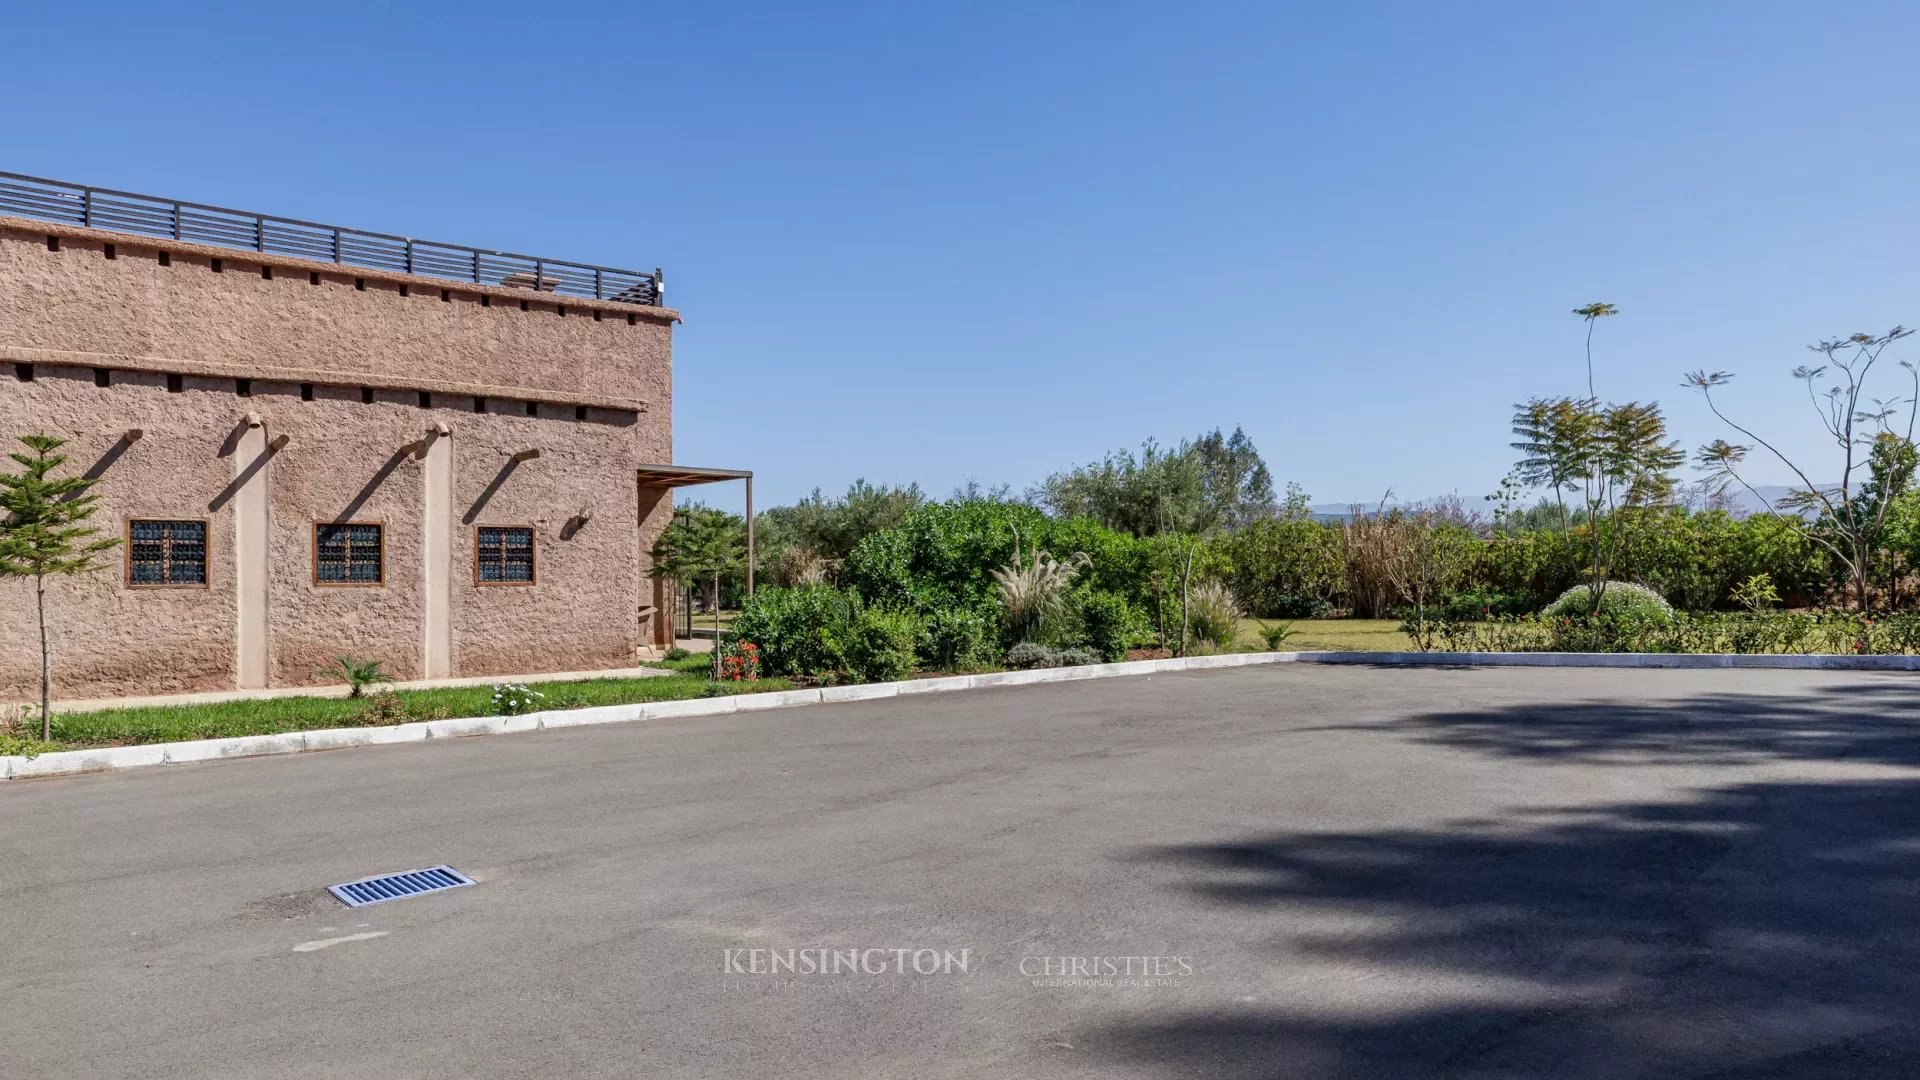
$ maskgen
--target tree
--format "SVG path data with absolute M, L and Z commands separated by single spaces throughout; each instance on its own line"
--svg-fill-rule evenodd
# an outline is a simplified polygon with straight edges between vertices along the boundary
M 1167 449 L 1149 438 L 1137 454 L 1127 450 L 1113 451 L 1100 461 L 1052 475 L 1028 496 L 1058 517 L 1092 517 L 1108 527 L 1138 536 L 1157 536 L 1168 530 L 1202 532 L 1217 528 L 1234 528 L 1272 515 L 1276 506 L 1271 474 L 1251 440 L 1238 427 L 1229 437 L 1216 430 Z
M 651 551 L 653 576 L 687 584 L 702 578 L 711 579 L 715 630 L 714 673 L 718 678 L 720 659 L 720 580 L 723 575 L 738 567 L 744 558 L 744 522 L 737 515 L 695 504 L 676 510 L 673 518 Z
M 1393 511 L 1390 527 L 1397 535 L 1395 542 L 1386 545 L 1385 574 L 1401 601 L 1411 606 L 1402 628 L 1421 651 L 1431 651 L 1436 633 L 1428 617 L 1430 608 L 1456 591 L 1472 571 L 1479 546 L 1477 518 L 1467 513 L 1458 498 L 1446 498 L 1429 505 Z
M 1670 474 L 1684 459 L 1677 443 L 1668 441 L 1665 420 L 1657 403 L 1602 404 L 1591 398 L 1534 399 L 1515 408 L 1512 430 L 1519 440 L 1510 445 L 1524 455 L 1513 470 L 1518 484 L 1552 490 L 1562 533 L 1571 558 L 1573 517 L 1565 496 L 1576 493 L 1590 538 L 1586 568 L 1592 612 L 1597 612 L 1615 567 L 1623 564 L 1650 511 L 1670 504 L 1675 486 Z
M 66 440 L 42 434 L 19 437 L 28 452 L 14 451 L 8 455 L 23 470 L 19 473 L 0 473 L 0 509 L 9 515 L 0 525 L 0 576 L 33 578 L 41 658 L 41 738 L 50 741 L 52 654 L 47 621 L 47 578 L 84 574 L 99 568 L 97 556 L 119 543 L 114 539 L 96 539 L 100 530 L 85 524 L 93 515 L 98 497 L 88 493 L 96 478 L 52 476 L 69 459 L 58 452 Z
M 1912 380 L 1910 397 L 1890 399 L 1865 399 L 1869 376 L 1889 346 L 1913 333 L 1898 325 L 1885 334 L 1856 333 L 1845 338 L 1822 341 L 1808 348 L 1826 358 L 1826 364 L 1794 368 L 1793 377 L 1803 382 L 1823 430 L 1841 451 L 1840 482 L 1821 486 L 1810 479 L 1809 473 L 1772 443 L 1727 416 L 1713 392 L 1733 380 L 1731 372 L 1698 370 L 1687 373 L 1686 384 L 1700 393 L 1716 417 L 1751 442 L 1737 445 L 1720 438 L 1701 447 L 1694 457 L 1699 469 L 1758 495 L 1741 470 L 1755 443 L 1792 471 L 1800 483 L 1779 505 L 1805 523 L 1808 535 L 1839 561 L 1861 610 L 1869 607 L 1871 576 L 1889 514 L 1898 501 L 1896 489 L 1886 497 L 1861 501 L 1871 488 L 1858 483 L 1857 470 L 1871 467 L 1874 449 L 1883 434 L 1912 443 L 1920 393 L 1920 373 L 1908 360 L 1898 362 Z M 1908 407 L 1903 433 L 1893 423 L 1903 405 Z M 1912 477 L 1910 469 L 1898 484 L 1902 491 Z
M 828 497 L 819 488 L 793 505 L 768 509 L 757 516 L 756 527 L 763 566 L 770 571 L 769 576 L 785 586 L 797 583 L 782 579 L 782 565 L 820 565 L 829 568 L 839 565 L 865 536 L 898 525 L 910 511 L 926 500 L 916 483 L 903 486 L 872 485 L 862 478 L 855 481 L 843 496 Z M 796 556 L 787 553 L 796 549 L 803 554 Z
M 1587 324 L 1586 341 L 1586 355 L 1588 390 L 1588 398 L 1596 398 L 1592 357 L 1592 343 L 1594 324 L 1600 318 L 1618 315 L 1618 308 L 1611 303 L 1595 302 L 1575 309 L 1572 313 L 1582 317 Z

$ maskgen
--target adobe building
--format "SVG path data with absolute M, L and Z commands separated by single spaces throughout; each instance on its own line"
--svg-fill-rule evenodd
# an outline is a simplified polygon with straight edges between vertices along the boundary
M 97 476 L 95 525 L 121 542 L 95 574 L 55 580 L 50 599 L 57 699 L 311 685 L 342 654 L 379 661 L 398 679 L 628 668 L 645 649 L 671 644 L 671 586 L 651 580 L 648 552 L 671 516 L 671 487 L 749 474 L 671 466 L 672 310 L 662 305 L 661 273 L 617 270 L 409 239 L 0 173 L 0 442 L 39 432 L 68 439 L 66 475 Z M 30 581 L 0 579 L 0 702 L 36 696 L 40 661 Z

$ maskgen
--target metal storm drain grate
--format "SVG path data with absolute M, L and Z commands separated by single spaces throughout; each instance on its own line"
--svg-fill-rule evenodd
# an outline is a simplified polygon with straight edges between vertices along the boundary
M 358 907 L 471 885 L 476 882 L 448 866 L 442 865 L 421 870 L 373 877 L 329 887 L 328 891 L 349 907 Z

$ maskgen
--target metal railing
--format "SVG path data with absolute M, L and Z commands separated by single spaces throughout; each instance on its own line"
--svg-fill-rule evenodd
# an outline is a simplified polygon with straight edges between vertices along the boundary
M 421 240 L 5 172 L 0 172 L 0 214 L 316 261 L 622 303 L 658 306 L 663 301 L 662 273 L 611 268 Z

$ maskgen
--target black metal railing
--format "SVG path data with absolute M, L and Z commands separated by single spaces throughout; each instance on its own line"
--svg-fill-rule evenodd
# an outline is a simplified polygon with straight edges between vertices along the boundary
M 662 273 L 656 268 L 652 273 L 562 261 L 383 234 L 0 171 L 0 214 L 318 261 L 607 301 L 656 306 L 662 304 Z

